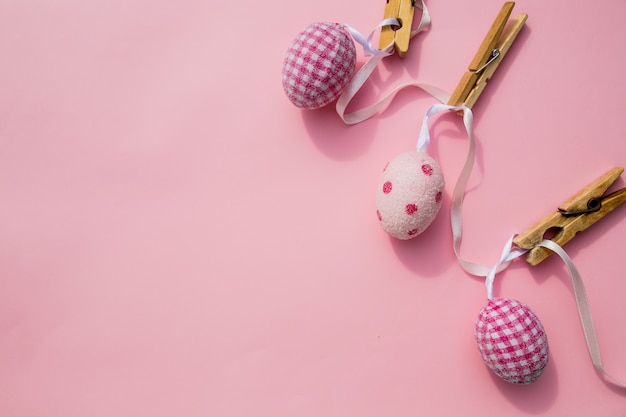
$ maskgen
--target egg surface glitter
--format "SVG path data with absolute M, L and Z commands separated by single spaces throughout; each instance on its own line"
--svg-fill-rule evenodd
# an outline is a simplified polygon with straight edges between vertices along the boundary
M 445 184 L 442 171 L 438 163 L 425 152 L 411 151 L 399 155 L 390 161 L 380 177 L 376 200 L 377 215 L 383 229 L 393 237 L 403 240 L 407 240 L 415 237 L 424 232 L 433 221 L 440 209 Z

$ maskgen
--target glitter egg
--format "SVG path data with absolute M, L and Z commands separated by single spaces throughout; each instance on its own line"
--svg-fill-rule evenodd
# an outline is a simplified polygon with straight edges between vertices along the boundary
M 393 237 L 403 240 L 411 239 L 425 231 L 435 218 L 440 209 L 444 187 L 444 179 L 440 166 L 434 159 L 424 152 L 411 151 L 401 154 L 391 160 L 384 170 L 380 178 L 376 199 L 377 216 L 383 229 Z

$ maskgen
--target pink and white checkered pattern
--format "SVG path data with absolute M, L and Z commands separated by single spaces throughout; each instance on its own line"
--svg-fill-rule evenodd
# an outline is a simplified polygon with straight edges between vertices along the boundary
M 475 325 L 475 335 L 478 348 L 486 364 L 494 373 L 510 383 L 527 384 L 534 382 L 543 372 L 548 360 L 548 344 L 546 335 L 542 325 L 533 312 L 526 305 L 514 300 L 502 298 L 498 299 L 491 299 L 485 307 L 480 312 Z
M 343 25 L 336 23 L 314 23 L 296 37 L 289 48 L 285 58 L 282 73 L 282 80 L 285 93 L 293 104 L 301 108 L 315 109 L 326 105 L 338 98 L 353 74 L 356 63 L 356 49 L 351 37 Z

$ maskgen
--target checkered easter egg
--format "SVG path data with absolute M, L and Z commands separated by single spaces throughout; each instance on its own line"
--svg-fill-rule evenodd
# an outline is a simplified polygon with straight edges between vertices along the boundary
M 526 305 L 511 299 L 500 298 L 489 300 L 488 304 L 480 311 L 475 327 L 475 335 L 478 348 L 487 366 L 497 375 L 508 382 L 518 384 L 528 384 L 533 382 L 541 376 L 548 361 L 548 342 L 544 329 L 537 317 Z
M 434 219 L 440 210 L 444 188 L 444 179 L 442 171 L 439 165 L 434 159 L 424 152 L 410 151 L 397 156 L 389 162 L 381 175 L 376 197 L 376 203 L 377 215 L 381 226 L 389 235 L 402 240 L 407 240 L 415 237 L 424 232 Z
M 315 109 L 327 105 L 339 97 L 352 76 L 356 65 L 356 50 L 353 40 L 343 25 L 336 23 L 329 23 L 323 22 L 310 25 L 294 39 L 288 50 L 283 64 L 282 77 L 283 88 L 290 101 L 297 107 L 309 109 Z

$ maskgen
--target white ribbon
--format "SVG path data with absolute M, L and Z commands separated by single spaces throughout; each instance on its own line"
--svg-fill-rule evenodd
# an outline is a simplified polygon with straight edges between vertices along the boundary
M 370 118 L 376 114 L 384 111 L 394 98 L 398 92 L 406 88 L 419 88 L 442 103 L 446 102 L 450 99 L 450 94 L 436 86 L 427 83 L 409 82 L 398 85 L 374 104 L 347 114 L 346 109 L 354 97 L 360 90 L 371 74 L 383 58 L 393 54 L 395 42 L 391 42 L 388 46 L 381 50 L 374 48 L 371 44 L 374 32 L 378 29 L 389 24 L 400 24 L 396 19 L 386 19 L 378 25 L 367 38 L 346 24 L 356 41 L 364 47 L 365 55 L 373 55 L 357 72 L 344 89 L 336 104 L 336 110 L 343 122 L 350 125 L 359 123 Z M 430 14 L 423 0 L 418 0 L 415 5 L 422 10 L 422 16 L 417 28 L 411 32 L 411 38 L 428 28 L 431 22 Z
M 473 129 L 473 114 L 470 108 L 464 105 L 459 106 L 455 106 L 444 104 L 435 104 L 428 109 L 425 115 L 420 132 L 417 147 L 418 151 L 425 151 L 430 143 L 430 136 L 428 128 L 428 120 L 435 114 L 445 111 L 463 111 L 463 120 L 469 142 L 468 150 L 465 162 L 461 172 L 458 178 L 453 192 L 450 216 L 453 236 L 453 248 L 458 261 L 463 269 L 471 275 L 482 276 L 486 276 L 491 269 L 484 266 L 467 261 L 461 257 L 460 250 L 462 239 L 462 214 L 463 202 L 466 188 L 475 160 L 476 144 Z M 500 265 L 498 271 L 503 270 L 506 266 Z
M 507 241 L 502 251 L 501 255 L 499 259 L 496 263 L 489 271 L 486 276 L 485 285 L 487 289 L 488 299 L 493 299 L 493 285 L 495 280 L 495 276 L 497 272 L 502 270 L 509 266 L 510 263 L 515 259 L 527 253 L 527 250 L 522 249 L 516 250 L 512 250 L 513 246 L 512 242 L 515 236 L 516 235 L 512 235 Z
M 372 44 L 373 37 L 377 30 L 385 26 L 392 26 L 401 24 L 397 18 L 389 18 L 382 21 L 371 31 L 367 38 L 352 26 L 348 24 L 343 24 L 350 33 L 355 41 L 363 47 L 365 56 L 377 55 L 386 56 L 393 54 L 393 42 L 382 50 L 375 48 Z
M 592 363 L 595 369 L 604 377 L 606 381 L 622 388 L 626 388 L 626 383 L 615 378 L 608 374 L 604 368 L 602 363 L 600 350 L 594 325 L 587 295 L 582 278 L 573 261 L 560 245 L 550 240 L 543 240 L 538 246 L 546 248 L 557 254 L 563 261 L 567 267 L 572 284 L 576 303 L 580 321 L 583 332 Z

